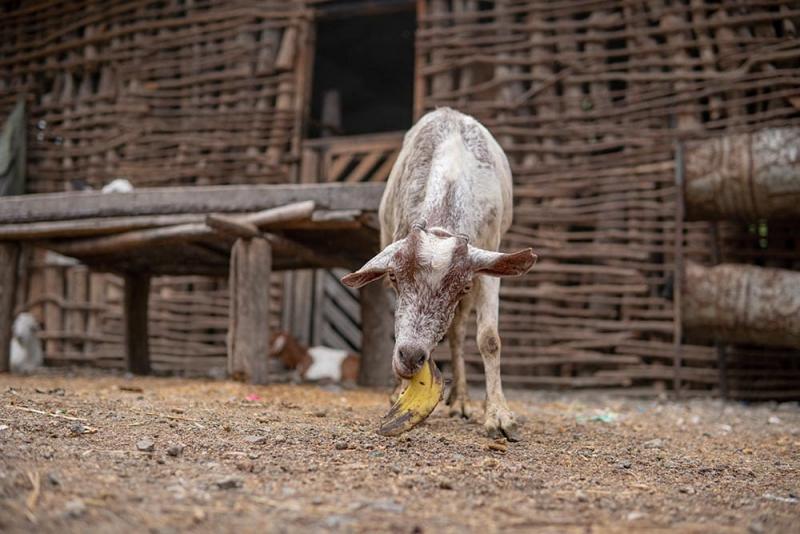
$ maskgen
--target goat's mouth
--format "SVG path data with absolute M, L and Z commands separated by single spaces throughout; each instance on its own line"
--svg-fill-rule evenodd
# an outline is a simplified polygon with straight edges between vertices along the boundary
M 403 379 L 411 379 L 420 369 L 409 369 L 395 359 L 393 357 L 392 364 L 392 368 L 394 373 L 398 378 Z

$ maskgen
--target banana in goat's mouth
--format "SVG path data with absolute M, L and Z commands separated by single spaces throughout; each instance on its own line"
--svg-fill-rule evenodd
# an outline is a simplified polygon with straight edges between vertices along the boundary
M 428 359 L 425 365 L 410 379 L 408 384 L 390 410 L 383 418 L 378 433 L 385 436 L 396 436 L 409 430 L 423 421 L 430 415 L 441 400 L 444 388 L 442 376 L 432 359 Z

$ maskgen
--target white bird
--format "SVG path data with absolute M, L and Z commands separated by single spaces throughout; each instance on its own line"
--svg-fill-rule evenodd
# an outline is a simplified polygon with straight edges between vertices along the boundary
M 33 371 L 42 365 L 43 361 L 43 355 L 40 341 L 37 334 L 40 329 L 38 322 L 30 313 L 24 312 L 17 315 L 12 328 L 11 354 L 10 359 L 10 366 L 12 373 L 24 373 Z

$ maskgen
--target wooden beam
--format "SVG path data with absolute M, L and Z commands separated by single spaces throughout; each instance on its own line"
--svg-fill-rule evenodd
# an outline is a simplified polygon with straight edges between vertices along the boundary
M 153 215 L 121 217 L 102 217 L 81 219 L 5 224 L 0 225 L 0 240 L 39 240 L 55 238 L 73 238 L 120 233 L 130 231 L 189 224 L 200 224 L 205 222 L 206 214 L 187 214 L 176 215 Z M 315 210 L 313 201 L 296 203 L 245 215 L 237 216 L 237 220 L 244 219 L 255 225 L 268 229 L 279 227 L 283 229 L 315 229 L 357 228 L 361 223 L 351 215 L 355 213 L 361 213 L 360 210 Z
M 270 243 L 263 238 L 237 239 L 232 251 L 230 267 L 230 310 L 228 340 L 228 372 L 232 378 L 256 384 L 265 384 L 268 378 L 269 334 L 269 293 L 272 257 Z
M 17 281 L 17 271 L 20 249 L 18 243 L 0 243 L 0 372 L 8 372 L 10 368 L 10 345 L 12 337 L 12 328 L 14 317 L 15 300 Z
M 0 198 L 0 224 L 118 216 L 165 215 L 218 212 L 224 213 L 260 211 L 302 201 L 314 201 L 317 207 L 334 210 L 356 209 L 370 211 L 377 211 L 385 185 L 380 183 L 363 183 L 359 184 L 309 184 L 187 187 L 138 189 L 128 193 L 75 192 L 26 195 Z
M 305 220 L 312 216 L 316 206 L 316 202 L 312 200 L 307 200 L 276 207 L 258 212 L 245 215 L 241 219 L 258 227 L 263 227 L 278 224 L 283 224 L 289 221 Z
M 206 216 L 205 222 L 207 226 L 221 233 L 241 238 L 252 238 L 260 235 L 260 231 L 255 225 L 236 218 L 218 214 L 210 214 Z
M 103 217 L 80 219 L 7 224 L 0 225 L 0 240 L 6 240 L 47 239 L 57 237 L 68 237 L 72 238 L 110 234 L 140 229 L 169 226 L 192 223 L 203 223 L 205 214 L 182 214 L 180 215 L 170 215 L 115 217 Z
M 392 355 L 394 349 L 393 332 L 394 319 L 390 297 L 386 288 L 380 282 L 367 285 L 360 289 L 362 336 L 362 350 L 358 381 L 359 385 L 373 387 L 386 387 L 392 385 L 393 377 L 391 365 Z
M 123 252 L 147 246 L 165 245 L 212 237 L 216 231 L 208 223 L 211 216 L 211 223 L 225 226 L 226 233 L 233 231 L 235 226 L 239 224 L 238 231 L 258 235 L 256 226 L 281 223 L 285 221 L 308 218 L 313 214 L 315 203 L 312 201 L 305 201 L 262 211 L 238 217 L 228 217 L 227 222 L 222 222 L 225 216 L 218 214 L 209 215 L 202 223 L 193 223 L 131 231 L 119 234 L 50 244 L 49 247 L 69 256 L 97 256 Z
M 139 375 L 150 374 L 150 364 L 148 322 L 148 308 L 150 284 L 150 276 L 142 273 L 130 273 L 125 276 L 124 299 L 125 342 L 126 350 L 127 367 L 129 372 Z

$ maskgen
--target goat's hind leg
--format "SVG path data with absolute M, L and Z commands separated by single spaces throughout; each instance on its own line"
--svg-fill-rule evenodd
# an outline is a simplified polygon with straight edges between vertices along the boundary
M 467 323 L 473 307 L 474 297 L 470 294 L 464 297 L 459 304 L 447 334 L 453 369 L 453 383 L 447 401 L 450 408 L 449 412 L 450 416 L 459 416 L 465 419 L 470 419 L 473 415 L 468 398 L 463 351 Z

